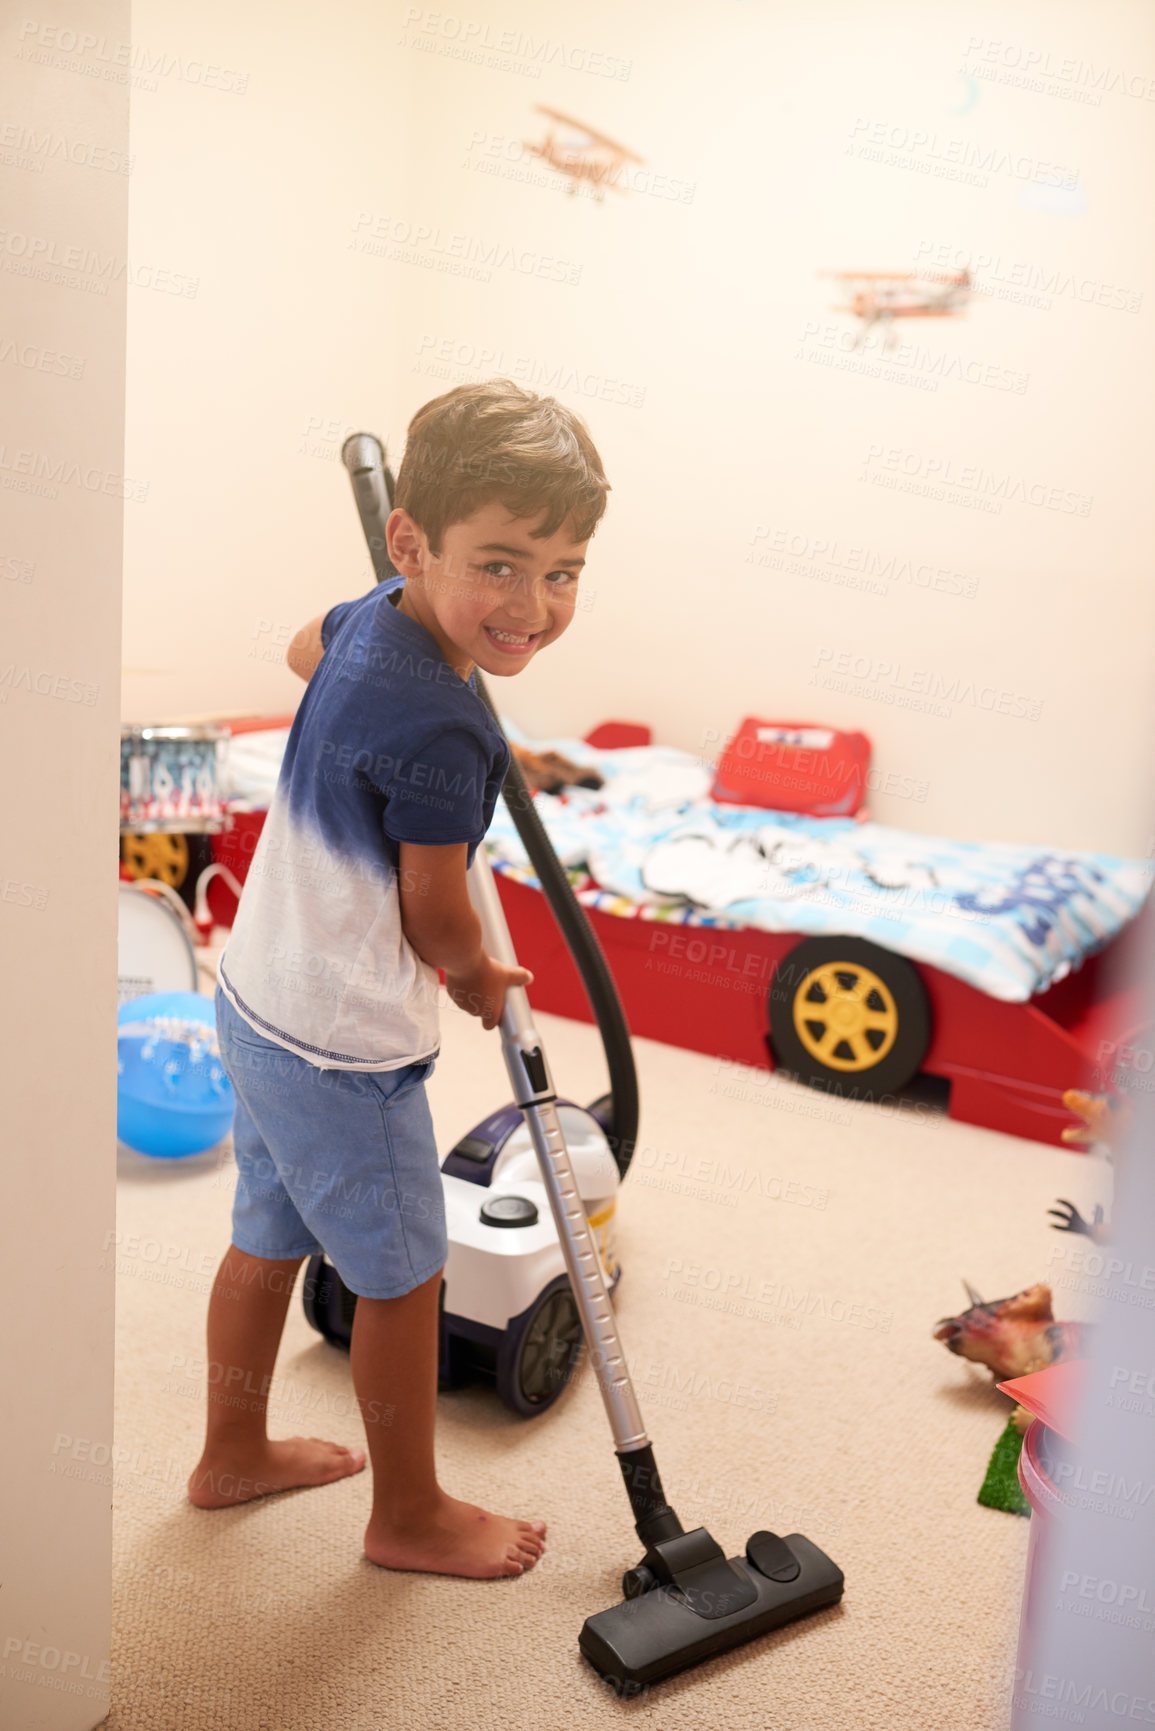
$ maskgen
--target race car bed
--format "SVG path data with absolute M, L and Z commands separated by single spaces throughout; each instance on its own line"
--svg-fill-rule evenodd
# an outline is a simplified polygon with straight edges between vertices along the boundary
M 598 771 L 604 785 L 535 796 L 538 812 L 586 910 L 617 982 L 632 1032 L 745 1065 L 782 1069 L 845 1098 L 879 1101 L 920 1071 L 948 1081 L 951 1117 L 1056 1144 L 1070 1117 L 1060 1101 L 1065 1088 L 1105 1091 L 1128 1053 L 1145 1049 L 1136 968 L 1142 947 L 1136 916 L 1146 910 L 1152 862 L 1041 847 L 954 842 L 847 817 L 815 817 L 713 800 L 713 766 L 686 753 L 650 744 L 648 729 L 609 722 L 583 740 L 550 741 L 547 745 Z M 500 802 L 486 842 L 519 958 L 535 972 L 534 1003 L 541 1009 L 589 1021 L 585 994 L 504 805 Z M 226 789 L 232 828 L 214 839 L 214 853 L 243 883 L 283 753 L 288 717 L 233 724 Z M 209 890 L 216 922 L 230 924 L 236 903 L 219 877 Z M 503 717 L 512 740 L 530 743 Z

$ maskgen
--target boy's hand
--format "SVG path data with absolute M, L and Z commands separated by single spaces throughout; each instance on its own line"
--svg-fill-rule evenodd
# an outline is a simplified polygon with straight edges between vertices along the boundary
M 532 983 L 533 975 L 529 970 L 519 966 L 510 967 L 484 954 L 477 968 L 465 973 L 445 973 L 446 988 L 452 1001 L 470 1014 L 479 1016 L 485 1029 L 490 1030 L 497 1026 L 503 1012 L 506 992 L 510 986 L 526 986 Z

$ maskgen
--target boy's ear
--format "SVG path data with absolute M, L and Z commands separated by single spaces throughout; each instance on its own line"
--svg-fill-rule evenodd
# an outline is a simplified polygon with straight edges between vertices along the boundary
M 390 558 L 399 572 L 407 578 L 420 575 L 422 555 L 427 546 L 426 537 L 414 519 L 401 507 L 391 512 L 386 525 L 386 544 Z

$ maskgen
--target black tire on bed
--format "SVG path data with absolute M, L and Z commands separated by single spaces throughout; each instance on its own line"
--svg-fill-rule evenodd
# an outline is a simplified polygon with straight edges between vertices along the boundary
M 913 963 L 860 937 L 805 938 L 784 957 L 775 970 L 768 998 L 770 1046 L 777 1068 L 814 1088 L 868 1102 L 898 1091 L 917 1074 L 931 1041 L 931 1015 L 925 987 Z

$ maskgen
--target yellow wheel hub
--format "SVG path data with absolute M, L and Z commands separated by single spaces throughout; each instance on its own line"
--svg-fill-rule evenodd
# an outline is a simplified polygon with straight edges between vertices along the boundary
M 879 976 L 861 964 L 835 961 L 814 968 L 800 983 L 793 1002 L 793 1019 L 796 1032 L 808 1054 L 828 1068 L 841 1071 L 863 1071 L 875 1067 L 891 1049 L 898 1034 L 898 1013 L 892 994 Z
M 125 834 L 122 839 L 122 858 L 125 869 L 133 879 L 149 878 L 165 882 L 175 889 L 179 889 L 187 877 L 189 868 L 189 851 L 186 837 L 179 833 L 148 833 L 144 834 Z

